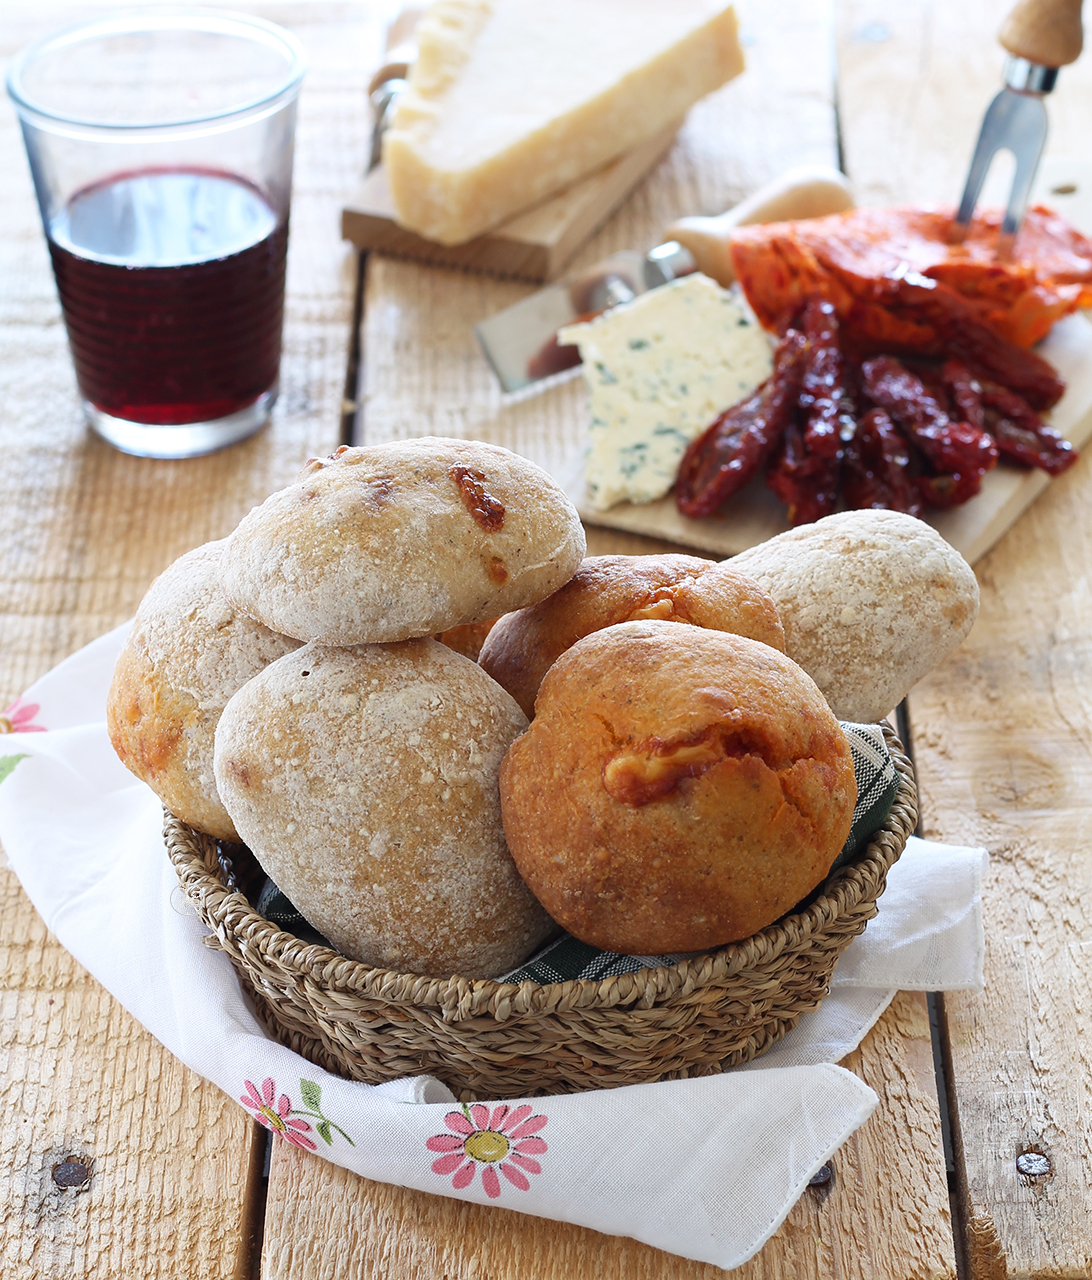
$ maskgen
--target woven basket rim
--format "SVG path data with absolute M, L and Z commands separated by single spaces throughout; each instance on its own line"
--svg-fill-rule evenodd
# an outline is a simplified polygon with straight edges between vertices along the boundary
M 540 984 L 528 978 L 517 984 L 491 979 L 435 978 L 369 966 L 321 944 L 307 943 L 259 915 L 243 893 L 225 885 L 214 839 L 197 831 L 165 809 L 164 839 L 184 893 L 223 942 L 231 941 L 235 949 L 259 951 L 267 965 L 276 965 L 319 986 L 444 1009 L 446 1018 L 489 1014 L 506 1018 L 514 1002 L 521 1011 L 620 1003 L 620 982 L 632 993 L 633 987 L 655 987 L 653 998 L 704 985 L 706 981 L 752 970 L 776 958 L 785 948 L 821 931 L 868 896 L 882 894 L 887 873 L 899 856 L 917 821 L 917 797 L 912 765 L 893 729 L 884 721 L 880 725 L 898 776 L 898 791 L 886 820 L 860 852 L 828 877 L 819 894 L 804 908 L 792 911 L 746 939 L 688 957 L 673 965 L 649 967 L 632 973 Z

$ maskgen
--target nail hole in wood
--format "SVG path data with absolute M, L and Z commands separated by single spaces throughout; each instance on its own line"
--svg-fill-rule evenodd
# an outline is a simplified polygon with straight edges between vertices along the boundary
M 1016 1163 L 1018 1171 L 1028 1177 L 1041 1177 L 1052 1173 L 1052 1166 L 1049 1158 L 1040 1152 L 1030 1151 L 1019 1154 Z
M 77 1156 L 70 1156 L 53 1167 L 52 1176 L 54 1183 L 60 1188 L 79 1188 L 87 1182 L 91 1175 L 90 1164 L 81 1157 Z

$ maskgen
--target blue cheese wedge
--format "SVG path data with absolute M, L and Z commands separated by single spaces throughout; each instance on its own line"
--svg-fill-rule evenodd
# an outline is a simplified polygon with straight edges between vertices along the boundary
M 771 343 L 739 292 L 726 290 L 704 275 L 694 274 L 644 294 L 594 320 L 561 329 L 557 340 L 564 345 L 579 345 L 590 396 L 591 418 L 585 464 L 587 499 L 593 507 L 604 510 L 621 501 L 644 503 L 662 497 L 672 487 L 685 448 L 723 411 L 749 394 L 772 373 Z

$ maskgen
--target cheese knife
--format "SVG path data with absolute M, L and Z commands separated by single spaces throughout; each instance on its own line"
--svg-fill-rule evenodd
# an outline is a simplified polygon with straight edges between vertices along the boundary
M 997 150 L 1008 150 L 1014 155 L 1016 167 L 996 251 L 1002 261 L 1011 256 L 1013 241 L 1021 223 L 1047 137 L 1048 121 L 1044 98 L 1054 88 L 1059 68 L 1076 61 L 1082 50 L 1081 0 L 1019 0 L 1000 29 L 998 39 L 1008 54 L 1004 72 L 1004 84 L 987 109 L 972 158 L 962 198 L 952 229 L 952 241 L 961 241 L 967 233 L 987 173 Z
M 829 167 L 805 166 L 789 170 L 725 213 L 715 217 L 687 217 L 666 228 L 664 242 L 645 254 L 625 250 L 570 278 L 548 286 L 475 326 L 477 338 L 505 393 L 521 391 L 580 362 L 578 347 L 557 345 L 556 331 L 568 324 L 587 319 L 625 301 L 698 270 L 726 286 L 735 279 L 729 252 L 734 228 L 756 223 L 815 217 L 842 212 L 854 204 L 846 176 Z
M 368 169 L 369 173 L 381 160 L 382 138 L 391 120 L 399 97 L 406 87 L 409 71 L 418 58 L 415 32 L 417 24 L 425 9 L 419 6 L 405 6 L 387 29 L 383 64 L 373 73 L 368 86 L 368 95 L 373 117 L 373 124 Z

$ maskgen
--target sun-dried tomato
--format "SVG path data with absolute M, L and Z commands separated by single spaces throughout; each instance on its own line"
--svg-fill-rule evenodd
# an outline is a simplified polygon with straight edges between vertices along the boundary
M 922 499 L 926 506 L 936 509 L 948 509 L 963 504 L 976 495 L 980 490 L 985 471 L 972 468 L 963 472 L 947 474 L 923 475 L 917 476 L 917 483 Z
M 980 429 L 986 429 L 982 399 L 982 385 L 967 366 L 958 360 L 951 359 L 945 362 L 940 371 L 940 378 L 948 393 L 962 420 Z
M 938 473 L 966 474 L 972 472 L 984 473 L 996 465 L 998 455 L 997 446 L 987 433 L 965 422 L 952 421 L 925 387 L 921 379 L 892 357 L 882 355 L 862 364 L 862 384 L 864 395 L 878 407 L 885 409 L 896 424 L 921 451 Z
M 905 272 L 873 282 L 874 299 L 901 314 L 927 322 L 938 334 L 948 355 L 960 359 L 977 375 L 996 381 L 1018 392 L 1035 408 L 1045 410 L 1053 406 L 1065 391 L 1065 384 L 1050 364 L 1040 356 L 1001 337 L 978 318 L 970 302 L 948 286 L 912 272 Z
M 713 515 L 725 501 L 756 475 L 777 445 L 795 409 L 800 391 L 806 342 L 803 332 L 790 328 L 775 351 L 773 375 L 749 397 L 719 416 L 687 449 L 680 464 L 676 486 L 676 503 L 681 513 L 693 518 Z
M 788 508 L 787 516 L 791 526 L 809 523 L 834 512 L 837 506 L 842 470 L 842 447 L 834 457 L 809 452 L 805 435 L 795 423 L 789 423 L 766 476 L 766 484 Z
M 805 412 L 804 441 L 807 453 L 835 460 L 840 454 L 845 440 L 852 436 L 855 424 L 854 406 L 847 385 L 844 355 L 839 344 L 839 328 L 834 306 L 817 295 L 810 299 L 804 311 L 802 325 L 807 341 L 799 407 Z
M 981 385 L 981 397 L 984 405 L 987 428 L 996 439 L 1001 455 L 1026 466 L 1037 467 L 1052 475 L 1063 473 L 1078 460 L 1079 454 L 1067 440 L 1051 427 L 1016 393 L 995 383 L 984 381 Z
M 946 346 L 924 316 L 897 316 L 870 301 L 870 286 L 878 279 L 909 268 L 960 292 L 979 320 L 1026 349 L 1045 335 L 1060 317 L 1092 303 L 1092 244 L 1051 211 L 1037 206 L 1027 209 L 1011 260 L 999 262 L 995 251 L 1003 210 L 978 209 L 965 239 L 953 246 L 949 235 L 954 208 L 869 208 L 821 218 L 735 228 L 732 237 L 731 256 L 736 275 L 761 322 L 770 329 L 785 310 L 798 311 L 810 294 L 819 293 L 835 303 L 844 321 L 855 304 L 862 303 L 861 327 L 872 343 L 870 354 L 911 352 L 941 356 Z
M 874 508 L 895 510 L 918 516 L 922 509 L 922 500 L 911 472 L 911 446 L 895 427 L 887 413 L 883 409 L 873 408 L 859 420 L 853 439 L 847 443 L 845 450 L 843 492 L 847 507 L 851 509 Z

